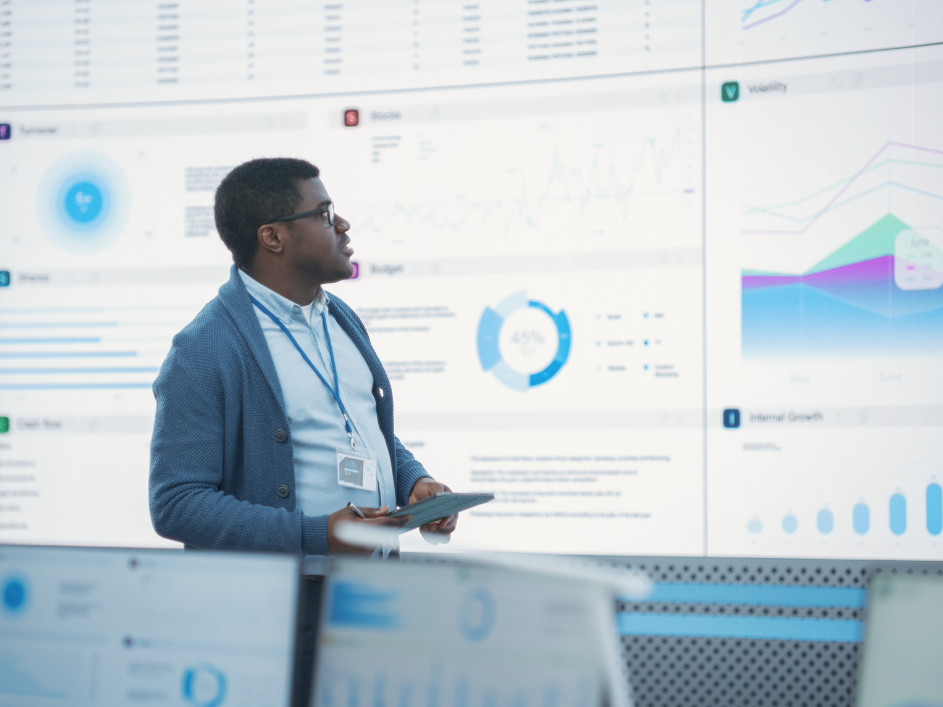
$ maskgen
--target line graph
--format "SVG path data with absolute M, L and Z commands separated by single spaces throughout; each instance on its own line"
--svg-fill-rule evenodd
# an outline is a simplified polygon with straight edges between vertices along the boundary
M 628 247 L 633 225 L 659 221 L 659 212 L 669 234 L 687 228 L 679 223 L 695 213 L 697 184 L 691 138 L 686 125 L 641 134 L 630 148 L 624 139 L 581 135 L 565 134 L 562 139 L 529 140 L 531 150 L 515 154 L 511 164 L 506 153 L 483 152 L 465 157 L 461 170 L 479 174 L 488 171 L 487 164 L 494 164 L 495 185 L 469 181 L 451 193 L 444 193 L 438 184 L 413 181 L 409 193 L 434 196 L 420 200 L 404 197 L 385 204 L 381 196 L 356 209 L 354 224 L 358 237 L 369 237 L 388 244 L 397 238 L 406 251 L 433 248 L 461 249 L 466 254 L 488 253 L 507 246 L 532 253 L 536 243 L 543 253 L 573 247 L 569 240 L 574 230 L 595 235 L 591 246 L 599 250 Z
M 742 351 L 748 357 L 798 357 L 924 356 L 943 349 L 943 211 L 943 150 L 897 141 L 887 141 L 848 177 L 831 182 L 800 197 L 765 206 L 742 205 L 741 216 L 744 222 L 759 221 L 762 227 L 747 227 L 740 230 L 755 252 L 814 258 L 813 263 L 802 269 L 748 268 L 742 269 Z M 836 235 L 871 213 L 876 220 L 829 251 L 823 252 L 822 245 L 835 242 Z
M 740 231 L 745 234 L 790 235 L 802 235 L 807 233 L 827 214 L 884 189 L 898 189 L 943 202 L 943 190 L 937 191 L 915 185 L 890 176 L 890 168 L 897 166 L 932 171 L 937 178 L 943 178 L 943 150 L 893 141 L 888 141 L 850 177 L 821 188 L 801 198 L 763 207 L 743 203 L 741 215 L 746 219 L 752 216 L 763 216 L 780 221 L 796 224 L 799 228 L 744 228 Z M 941 158 L 939 162 L 891 157 L 880 158 L 896 148 L 910 154 L 919 154 Z M 876 184 L 867 182 L 866 177 L 877 176 L 881 179 Z M 797 209 L 812 205 L 811 211 L 796 213 Z M 824 199 L 825 203 L 817 209 L 814 205 L 817 199 Z
M 707 63 L 721 65 L 838 54 L 927 45 L 943 41 L 943 25 L 940 21 L 939 0 L 740 0 L 740 2 L 711 2 L 705 4 L 705 50 Z
M 743 30 L 748 30 L 764 24 L 787 14 L 805 0 L 793 0 L 783 7 L 781 6 L 785 0 L 758 0 L 755 4 L 744 10 L 742 16 Z M 774 7 L 773 11 L 769 14 L 753 20 L 754 15 L 760 14 L 769 7 Z M 868 3 L 873 0 L 862 0 Z M 822 2 L 827 2 L 830 0 L 822 0 Z
M 780 0 L 761 0 L 744 11 L 742 21 L 745 23 L 743 29 L 748 30 L 786 14 L 804 0 L 794 0 L 784 8 L 765 17 L 751 22 L 749 20 L 753 15 L 769 6 L 777 4 Z
M 635 195 L 635 180 L 644 167 L 651 167 L 655 183 L 661 185 L 664 172 L 671 166 L 681 142 L 680 131 L 675 133 L 667 147 L 660 146 L 654 138 L 646 137 L 626 180 L 619 174 L 616 162 L 611 160 L 604 167 L 600 155 L 596 154 L 586 168 L 568 166 L 560 158 L 558 149 L 554 148 L 552 168 L 542 187 L 532 190 L 526 180 L 521 181 L 519 194 L 509 199 L 477 202 L 468 206 L 464 214 L 453 220 L 434 218 L 432 211 L 455 202 L 418 203 L 409 207 L 397 206 L 396 212 L 422 222 L 433 219 L 436 227 L 459 233 L 473 213 L 484 219 L 497 218 L 506 234 L 516 225 L 520 223 L 533 230 L 540 227 L 542 214 L 549 205 L 564 202 L 575 204 L 583 213 L 590 203 L 605 201 L 615 204 L 626 218 L 629 200 Z M 374 224 L 368 221 L 359 225 L 368 228 Z M 681 190 L 690 194 L 693 189 Z M 668 190 L 674 194 L 679 190 Z

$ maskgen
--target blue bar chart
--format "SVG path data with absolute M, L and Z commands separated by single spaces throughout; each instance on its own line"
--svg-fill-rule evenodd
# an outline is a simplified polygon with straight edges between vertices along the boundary
M 905 497 L 901 493 L 896 493 L 890 498 L 889 507 L 890 531 L 896 535 L 901 535 L 905 533 L 907 528 L 907 506 Z
M 932 535 L 939 535 L 943 529 L 943 490 L 939 484 L 933 483 L 928 486 L 926 492 L 926 523 L 927 531 Z
M 899 491 L 889 496 L 886 501 L 887 517 L 886 525 L 876 526 L 872 523 L 872 507 L 863 499 L 850 508 L 850 527 L 843 527 L 843 509 L 822 508 L 816 512 L 813 518 L 806 520 L 820 536 L 829 536 L 834 532 L 839 534 L 847 530 L 858 536 L 866 536 L 874 532 L 887 532 L 894 536 L 902 536 L 909 532 L 921 532 L 924 527 L 930 536 L 939 536 L 943 531 L 943 487 L 935 481 L 928 484 L 925 489 L 925 503 L 923 508 L 909 508 L 907 496 Z M 781 518 L 780 527 L 784 535 L 794 535 L 803 528 L 802 514 L 790 511 Z M 748 531 L 755 534 L 763 527 L 759 519 L 750 520 Z M 920 510 L 925 511 L 925 523 L 921 525 L 919 515 Z
M 192 316 L 194 308 L 115 307 L 44 308 L 8 309 L 0 321 L 0 391 L 50 390 L 145 389 L 150 387 L 168 350 L 171 338 Z
M 870 509 L 865 503 L 857 503 L 853 509 L 853 527 L 855 532 L 859 535 L 866 535 L 870 529 Z

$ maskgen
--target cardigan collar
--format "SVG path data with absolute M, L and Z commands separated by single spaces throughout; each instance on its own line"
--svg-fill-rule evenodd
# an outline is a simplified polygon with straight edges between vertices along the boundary
M 246 344 L 248 349 L 258 364 L 281 409 L 285 412 L 285 405 L 281 387 L 270 351 L 245 285 L 234 264 L 231 268 L 229 280 L 220 287 L 219 294 L 220 301 L 228 312 Z M 327 299 L 328 311 L 351 339 L 364 358 L 374 377 L 375 385 L 389 389 L 389 382 L 364 333 L 353 319 L 346 307 L 342 306 L 336 297 L 330 295 Z
M 273 360 L 247 290 L 238 273 L 238 269 L 234 264 L 231 268 L 229 280 L 220 287 L 219 299 L 230 315 L 236 327 L 259 366 L 281 409 L 285 411 L 284 399 Z

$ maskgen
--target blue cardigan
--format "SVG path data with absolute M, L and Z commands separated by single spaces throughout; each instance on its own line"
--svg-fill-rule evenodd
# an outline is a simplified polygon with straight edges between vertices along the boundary
M 149 495 L 151 517 L 156 532 L 192 548 L 282 552 L 300 554 L 327 554 L 327 516 L 306 516 L 295 507 L 295 482 L 291 436 L 280 385 L 270 352 L 245 287 L 233 266 L 229 281 L 221 287 L 218 294 L 175 338 L 153 387 L 157 405 L 151 448 Z M 373 375 L 378 422 L 389 449 L 398 505 L 406 504 L 414 482 L 427 475 L 423 467 L 393 434 L 393 398 L 388 377 L 370 343 L 365 327 L 355 313 L 333 294 L 328 309 L 359 350 Z

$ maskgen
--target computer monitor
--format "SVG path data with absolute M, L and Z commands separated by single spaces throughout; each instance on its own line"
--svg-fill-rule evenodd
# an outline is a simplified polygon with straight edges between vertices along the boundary
M 872 579 L 867 618 L 865 642 L 859 675 L 857 702 L 858 707 L 940 707 L 943 703 L 943 577 L 881 573 Z
M 186 705 L 210 707 L 238 704 L 290 705 L 299 576 L 298 560 L 292 557 L 180 551 L 11 546 L 0 546 L 0 706 L 45 705 Z
M 630 707 L 631 699 L 616 636 L 613 597 L 607 589 L 589 582 L 491 566 L 444 562 L 379 562 L 343 560 L 334 565 L 325 583 L 311 707 L 366 707 L 377 705 L 400 707 L 589 707 L 606 704 L 616 707 Z

